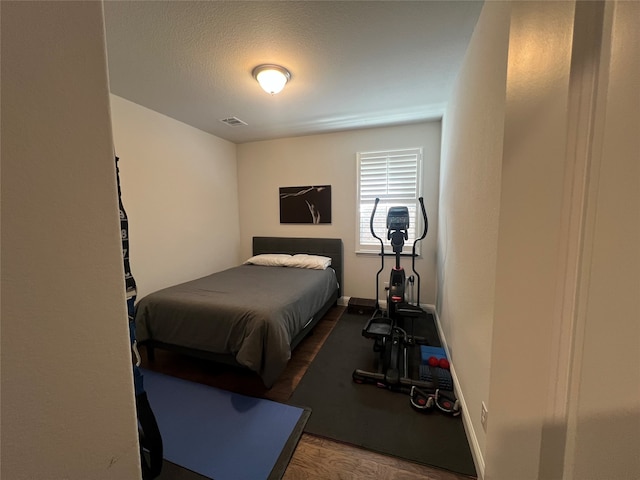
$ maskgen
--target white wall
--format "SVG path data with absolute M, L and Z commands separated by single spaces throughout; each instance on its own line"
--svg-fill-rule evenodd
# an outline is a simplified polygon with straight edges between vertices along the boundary
M 443 154 L 439 246 L 440 291 L 438 309 L 466 404 L 467 423 L 481 477 L 488 479 L 631 479 L 640 478 L 640 386 L 638 306 L 640 171 L 638 75 L 638 3 L 628 2 L 486 2 L 443 124 Z M 486 401 L 489 411 L 486 436 L 479 422 L 480 402 Z M 481 166 L 462 168 L 467 157 L 475 154 Z M 478 191 L 468 187 L 472 176 L 479 181 Z M 478 267 L 486 273 L 485 285 L 477 277 Z M 500 37 L 509 43 L 506 57 Z M 477 243 L 466 240 L 469 236 L 479 238 Z
M 575 337 L 579 346 L 574 353 L 573 383 L 570 401 L 565 478 L 571 480 L 612 478 L 623 480 L 640 479 L 640 344 L 640 169 L 640 29 L 640 2 L 611 2 L 604 12 L 605 24 L 603 47 L 604 55 L 600 70 L 594 149 L 589 178 L 589 202 L 587 209 L 581 278 L 583 287 L 579 295 L 578 324 Z
M 125 302 L 117 196 L 111 132 L 102 10 L 101 2 L 1 2 L 2 83 L 2 181 L 1 185 L 2 253 L 2 352 L 1 475 L 3 479 L 140 479 L 139 457 L 130 347 Z
M 467 430 L 476 450 L 485 451 L 485 433 L 480 421 L 481 402 L 488 403 L 496 270 L 505 98 L 509 16 L 509 4 L 501 2 L 488 2 L 484 7 L 477 24 L 454 88 L 455 95 L 449 104 L 443 120 L 443 129 L 438 242 L 438 293 L 437 310 L 452 362 L 453 371 L 464 388 L 459 394 L 468 408 L 464 411 Z
M 434 304 L 436 295 L 435 250 L 437 232 L 438 189 L 441 122 L 436 121 L 403 126 L 348 131 L 344 132 L 249 143 L 238 145 L 238 171 L 240 206 L 241 253 L 246 259 L 251 253 L 251 240 L 253 236 L 285 236 L 342 238 L 344 246 L 344 284 L 343 295 L 350 297 L 375 298 L 375 274 L 381 266 L 378 255 L 355 255 L 357 224 L 356 211 L 357 189 L 356 152 L 371 151 L 423 146 L 423 195 L 430 222 L 428 235 L 423 241 L 422 258 L 416 260 L 416 268 L 421 277 L 421 304 Z M 279 187 L 300 186 L 306 185 L 332 185 L 332 223 L 327 225 L 281 225 L 279 221 Z M 380 300 L 384 299 L 382 291 L 383 282 L 387 281 L 393 262 L 389 258 L 385 263 L 385 271 L 380 274 Z M 407 270 L 411 269 L 410 261 L 406 260 L 403 264 Z
M 539 476 L 542 439 L 548 400 L 555 375 L 551 346 L 556 318 L 557 282 L 561 274 L 561 244 L 564 226 L 563 209 L 568 143 L 567 139 L 574 2 L 512 2 L 511 7 L 510 33 L 498 240 L 489 402 L 490 419 L 487 427 L 486 479 L 516 478 L 533 479 Z
M 119 97 L 111 94 L 111 102 L 115 149 L 119 159 L 123 204 L 129 219 L 131 269 L 137 284 L 139 297 L 162 288 L 196 278 L 237 265 L 240 260 L 239 253 L 238 185 L 235 144 L 219 138 Z

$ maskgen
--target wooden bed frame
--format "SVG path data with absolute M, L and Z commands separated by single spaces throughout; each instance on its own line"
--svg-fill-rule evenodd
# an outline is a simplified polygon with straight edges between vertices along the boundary
M 282 253 L 291 254 L 302 253 L 326 256 L 332 259 L 331 267 L 335 270 L 338 281 L 338 288 L 332 297 L 315 313 L 307 324 L 291 342 L 291 351 L 295 348 L 309 333 L 341 296 L 343 280 L 343 244 L 341 239 L 321 238 L 275 237 L 253 237 L 253 255 L 268 253 Z M 214 353 L 153 340 L 148 340 L 140 343 L 146 347 L 148 361 L 153 362 L 155 358 L 154 349 L 159 348 L 182 354 L 244 369 L 247 368 L 236 362 L 234 355 Z

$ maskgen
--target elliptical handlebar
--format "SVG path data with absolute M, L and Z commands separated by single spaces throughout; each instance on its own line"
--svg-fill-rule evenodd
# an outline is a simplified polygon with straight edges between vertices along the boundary
M 423 197 L 419 197 L 419 201 L 421 209 L 423 219 L 424 223 L 424 227 L 423 232 L 420 238 L 415 239 L 413 243 L 412 252 L 412 270 L 417 279 L 417 287 L 416 304 L 420 307 L 420 276 L 415 268 L 416 248 L 417 243 L 425 238 L 428 230 L 428 219 L 425 208 L 424 204 Z
M 381 266 L 376 275 L 376 292 L 375 305 L 376 311 L 380 310 L 379 302 L 378 298 L 379 284 L 379 275 L 384 269 L 384 244 L 382 239 L 376 235 L 373 224 L 376 211 L 380 199 L 376 197 L 374 204 L 373 210 L 370 219 L 370 230 L 373 237 L 377 239 L 380 243 L 381 247 Z
M 379 198 L 376 198 L 374 204 L 374 205 L 370 219 L 370 230 L 373 237 L 379 240 L 383 248 L 383 242 L 381 238 L 376 235 L 373 224 L 374 219 L 378 204 L 380 200 Z
M 416 242 L 420 241 L 425 238 L 428 230 L 428 220 L 424 203 L 423 197 L 419 197 L 419 201 L 421 208 L 423 218 L 424 222 L 424 227 L 423 232 L 420 238 L 416 239 L 414 242 L 414 248 L 416 243 Z

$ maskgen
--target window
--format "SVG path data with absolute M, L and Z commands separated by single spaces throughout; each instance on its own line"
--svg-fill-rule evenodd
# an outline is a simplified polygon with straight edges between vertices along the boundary
M 404 244 L 403 253 L 411 253 L 416 234 L 417 227 L 418 235 L 422 235 L 422 216 L 418 200 L 421 194 L 420 183 L 421 176 L 422 148 L 373 152 L 362 152 L 357 154 L 358 176 L 358 214 L 359 233 L 356 240 L 356 251 L 380 253 L 380 242 L 370 234 L 370 219 L 376 197 L 380 199 L 374 219 L 374 232 L 383 240 L 385 247 L 385 252 L 392 252 L 387 236 L 386 217 L 389 207 L 398 206 L 404 206 L 408 207 L 410 218 L 408 237 Z

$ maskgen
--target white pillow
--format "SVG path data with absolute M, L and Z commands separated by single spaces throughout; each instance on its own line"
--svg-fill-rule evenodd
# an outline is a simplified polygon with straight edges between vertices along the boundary
M 250 258 L 243 263 L 248 264 L 266 266 L 288 266 L 287 263 L 291 258 L 292 256 L 288 254 L 260 254 L 254 256 Z
M 302 254 L 296 254 L 287 260 L 287 266 L 292 267 L 301 268 L 316 269 L 323 270 L 327 268 L 331 265 L 331 258 L 323 256 L 316 255 Z

